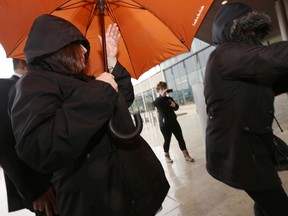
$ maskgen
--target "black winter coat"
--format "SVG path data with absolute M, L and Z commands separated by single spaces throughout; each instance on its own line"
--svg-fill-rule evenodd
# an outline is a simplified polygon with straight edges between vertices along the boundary
M 279 186 L 281 182 L 274 168 L 271 149 L 272 139 L 272 124 L 274 112 L 274 108 L 273 104 L 275 95 L 284 92 L 288 90 L 288 42 L 282 42 L 267 46 L 263 46 L 256 40 L 252 38 L 238 42 L 229 41 L 229 37 L 225 38 L 230 30 L 230 26 L 225 23 L 234 19 L 237 13 L 247 12 L 247 8 L 232 8 L 226 7 L 226 11 L 223 10 L 214 21 L 215 27 L 213 32 L 215 43 L 218 44 L 216 48 L 211 54 L 208 61 L 205 76 L 204 91 L 206 100 L 208 119 L 206 133 L 206 149 L 207 169 L 210 174 L 217 179 L 233 187 L 248 190 L 267 190 Z M 218 31 L 216 30 L 217 20 L 219 22 Z M 219 19 L 222 15 L 223 20 Z
M 27 208 L 33 210 L 32 206 L 32 202 L 36 199 L 50 187 L 50 181 L 49 177 L 32 169 L 19 158 L 15 150 L 15 145 L 16 143 L 12 129 L 11 122 L 8 113 L 8 105 L 9 91 L 15 84 L 19 78 L 15 74 L 9 79 L 0 79 L 0 148 L 0 164 L 4 171 L 5 177 L 5 182 L 7 194 L 8 208 L 8 212 L 15 211 L 20 209 Z
M 117 93 L 111 85 L 107 83 L 82 74 L 73 74 L 62 71 L 56 72 L 36 62 L 44 56 L 37 56 L 34 49 L 38 49 L 37 42 L 37 34 L 41 29 L 42 38 L 47 36 L 47 51 L 44 46 L 40 51 L 45 57 L 45 51 L 52 52 L 74 41 L 81 41 L 89 51 L 89 43 L 77 29 L 65 21 L 45 14 L 39 18 L 33 26 L 25 48 L 25 55 L 27 60 L 32 66 L 27 74 L 19 80 L 12 95 L 14 99 L 11 104 L 11 114 L 13 126 L 17 143 L 16 148 L 20 157 L 32 167 L 45 173 L 53 173 L 52 183 L 55 189 L 61 216 L 123 216 L 134 215 L 153 216 L 160 207 L 168 191 L 169 187 L 161 164 L 145 140 L 139 136 L 134 140 L 127 142 L 120 142 L 109 137 L 108 123 L 112 116 L 118 128 L 122 133 L 132 131 L 133 123 L 127 107 L 133 102 L 134 94 L 130 75 L 118 62 L 113 70 L 113 74 L 118 85 L 119 93 Z M 49 31 L 54 28 L 53 34 Z

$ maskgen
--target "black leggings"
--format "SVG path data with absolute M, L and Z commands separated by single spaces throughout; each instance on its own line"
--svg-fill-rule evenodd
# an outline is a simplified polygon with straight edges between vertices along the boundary
M 245 191 L 254 201 L 255 202 L 254 206 L 254 210 L 255 216 L 287 216 L 288 214 L 288 199 L 287 195 L 282 187 L 280 185 L 280 187 L 273 189 L 265 191 Z
M 164 152 L 168 153 L 170 148 L 170 144 L 172 133 L 173 133 L 178 142 L 179 146 L 182 151 L 185 150 L 186 150 L 186 144 L 184 140 L 181 128 L 178 122 L 170 126 L 161 125 L 160 128 L 160 129 L 162 133 L 164 138 L 164 142 L 163 146 Z

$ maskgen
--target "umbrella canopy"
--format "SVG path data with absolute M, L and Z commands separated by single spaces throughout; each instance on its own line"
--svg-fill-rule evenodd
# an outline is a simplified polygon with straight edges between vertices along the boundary
M 199 27 L 213 0 L 115 0 L 43 0 L 39 1 L 35 0 L 27 0 L 23 1 L 15 0 L 0 0 L 0 41 L 6 52 L 7 57 L 20 58 L 24 59 L 23 51 L 28 34 L 35 18 L 42 14 L 51 14 L 58 16 L 67 20 L 74 24 L 87 38 L 90 42 L 91 46 L 90 61 L 90 73 L 97 76 L 104 71 L 102 48 L 97 35 L 102 35 L 101 19 L 99 7 L 103 7 L 104 22 L 105 26 L 112 23 L 116 22 L 120 30 L 122 39 L 119 44 L 118 59 L 121 63 L 130 72 L 132 77 L 137 79 L 145 72 L 156 65 L 176 55 L 190 50 L 191 43 Z

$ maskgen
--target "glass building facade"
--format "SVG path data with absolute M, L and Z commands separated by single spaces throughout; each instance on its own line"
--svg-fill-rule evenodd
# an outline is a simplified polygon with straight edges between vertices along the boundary
M 172 94 L 173 98 L 180 104 L 185 104 L 194 102 L 193 98 L 192 85 L 196 83 L 203 82 L 205 69 L 208 58 L 210 53 L 214 48 L 213 46 L 208 46 L 197 52 L 192 54 L 184 59 L 168 68 L 164 69 L 165 76 L 168 86 L 174 90 Z

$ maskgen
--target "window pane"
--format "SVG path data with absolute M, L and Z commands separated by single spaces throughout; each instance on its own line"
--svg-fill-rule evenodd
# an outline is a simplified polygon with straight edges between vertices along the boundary
M 167 69 L 164 71 L 166 78 L 167 81 L 172 80 L 174 79 L 173 72 L 172 74 L 172 69 L 170 68 L 168 69 Z

